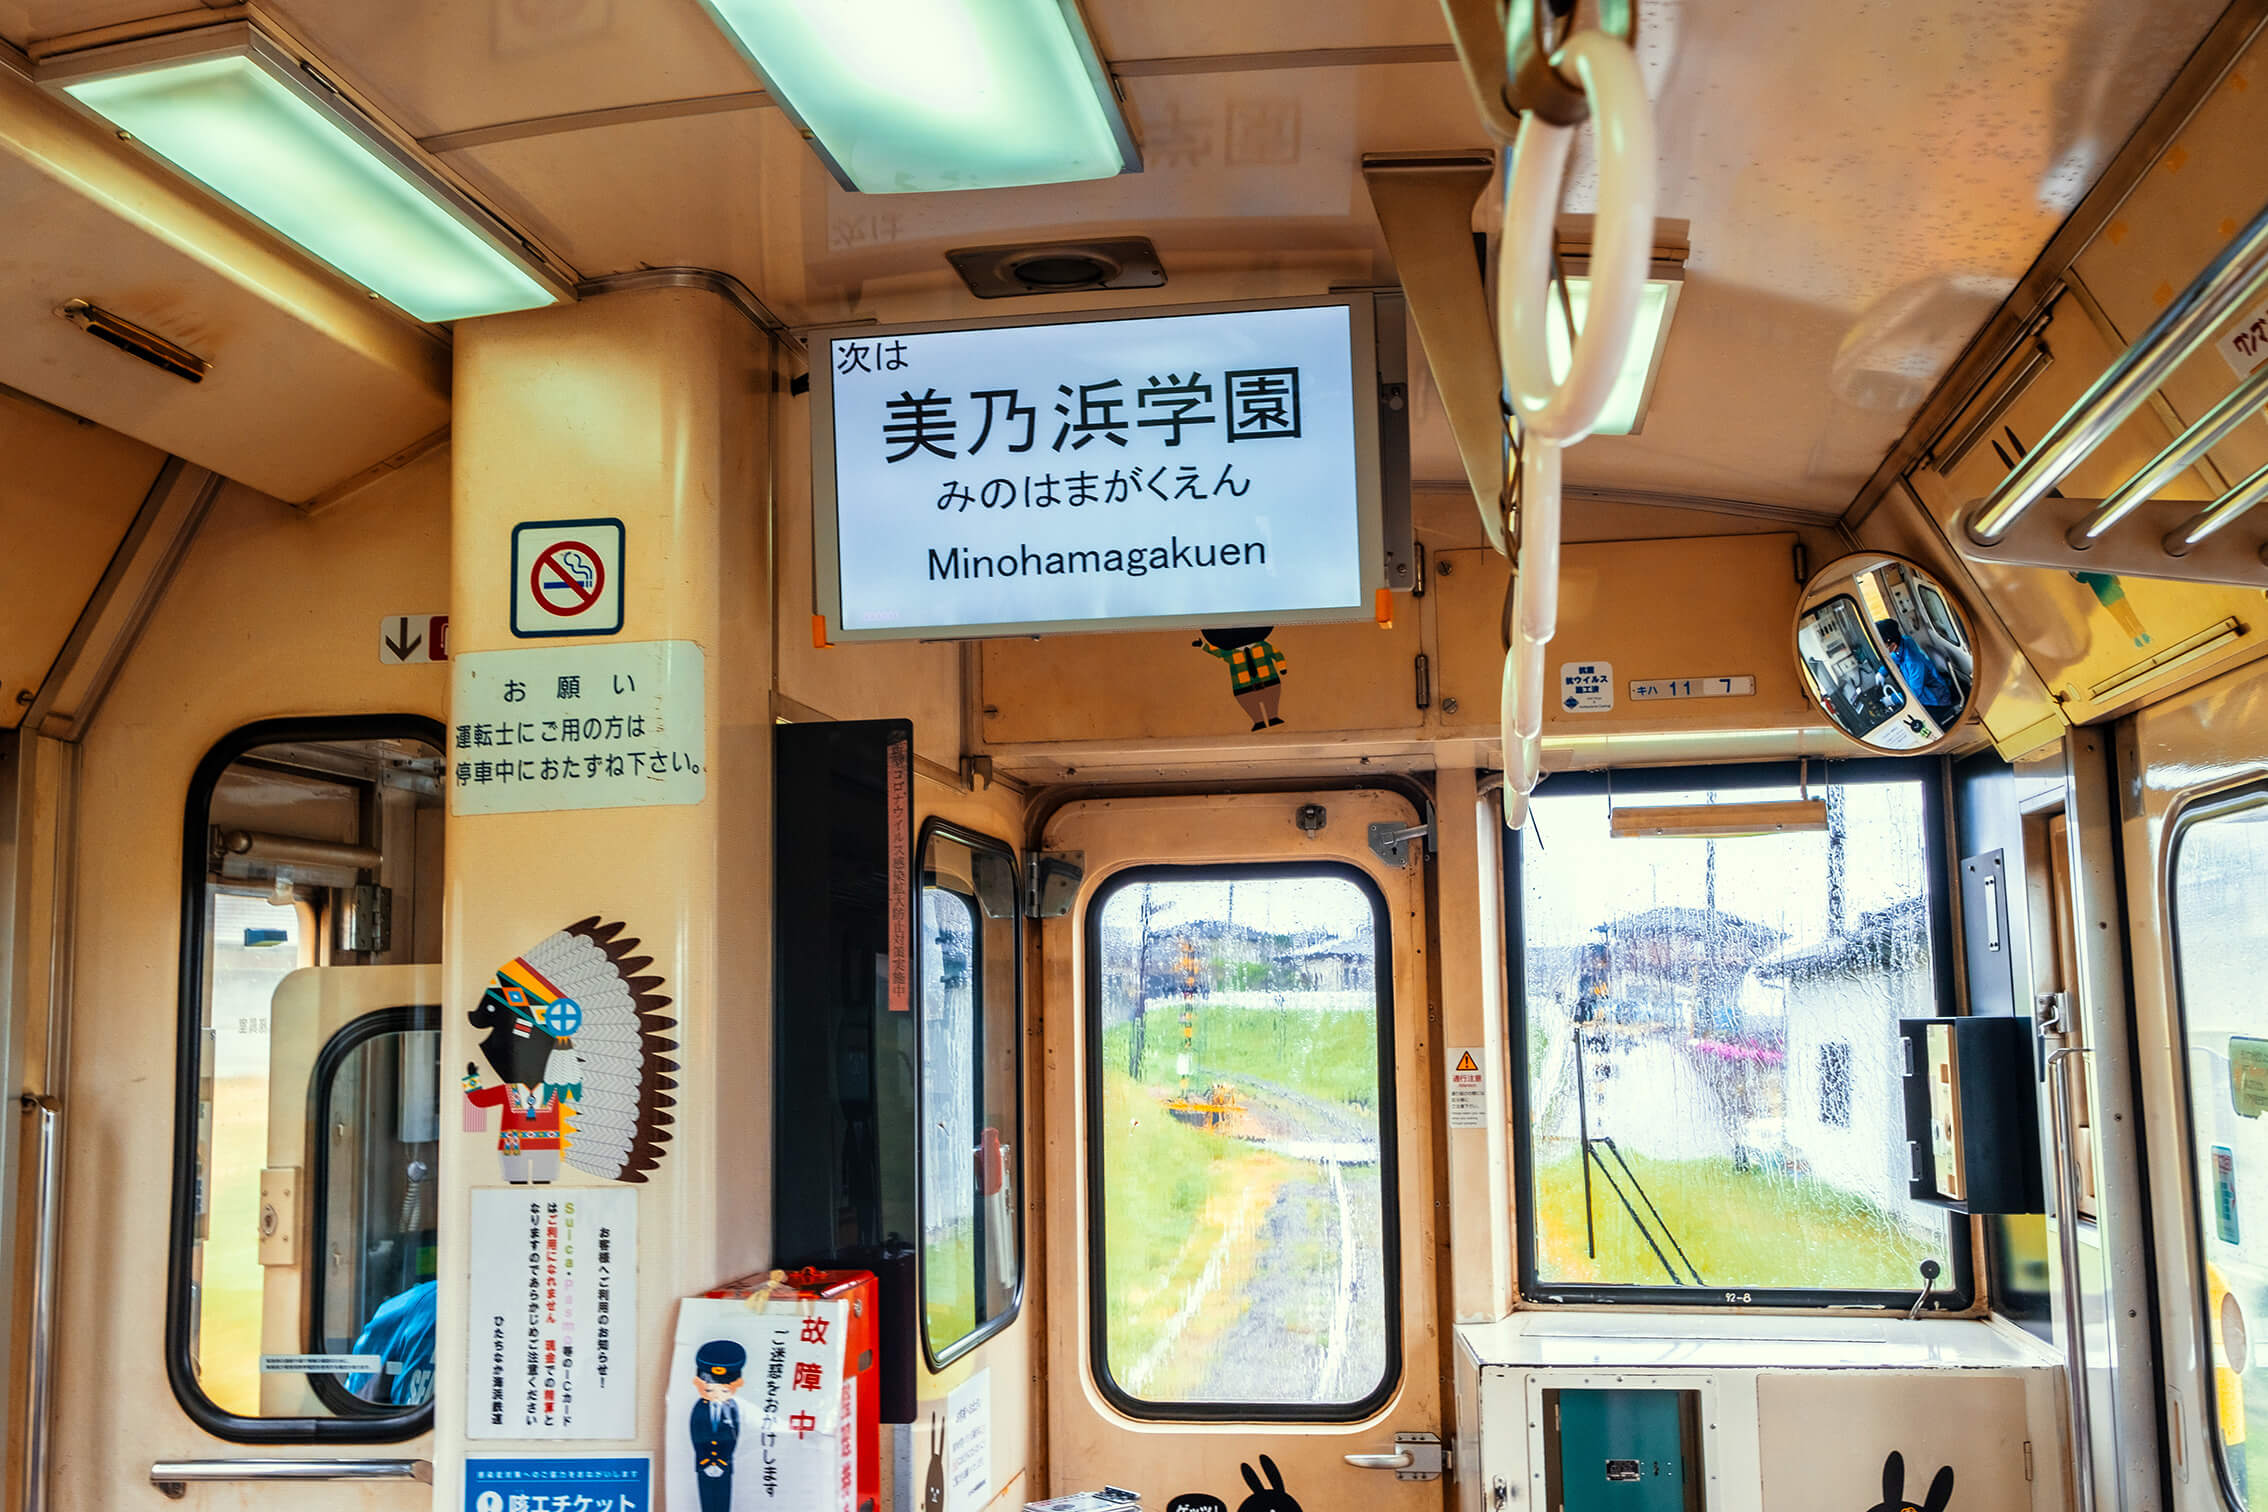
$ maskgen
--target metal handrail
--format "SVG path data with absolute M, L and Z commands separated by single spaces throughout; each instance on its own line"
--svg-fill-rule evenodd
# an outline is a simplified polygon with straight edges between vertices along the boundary
M 419 1459 L 267 1458 L 160 1461 L 151 1466 L 150 1482 L 171 1499 L 181 1499 L 189 1484 L 223 1482 L 343 1482 L 408 1481 L 430 1485 L 432 1478 L 431 1461 Z
M 2101 376 L 1969 517 L 1965 529 L 1977 544 L 1988 547 L 1998 541 L 2027 509 L 2051 490 L 2122 424 L 2180 365 L 2195 353 L 2234 309 L 2268 291 L 2268 208 L 2264 208 Z
M 2127 515 L 2144 504 L 2268 402 L 2268 365 L 2262 366 L 2215 405 L 2206 415 L 2182 432 L 2136 474 L 2105 499 L 2094 515 L 2068 533 L 2067 540 L 2072 547 L 2084 550 Z
M 2211 504 L 2168 533 L 2164 540 L 2164 548 L 2170 555 L 2181 556 L 2245 513 L 2268 497 L 2268 466 L 2263 466 Z M 2268 367 L 2260 371 L 2268 375 Z
M 2079 1275 L 2078 1205 L 2071 1147 L 2067 1078 L 2062 1064 L 2067 1058 L 2089 1054 L 2089 1048 L 2067 1046 L 2051 1050 L 2044 1064 L 2049 1086 L 2054 1142 L 2058 1240 L 2062 1271 L 2062 1292 L 2070 1361 L 2067 1384 L 2077 1509 L 2081 1512 L 2096 1512 L 2091 1411 L 2091 1384 L 2085 1342 L 2083 1291 Z
M 24 1512 L 44 1512 L 48 1505 L 52 1420 L 53 1346 L 56 1305 L 62 1163 L 61 1108 L 56 1098 L 26 1093 L 21 1096 L 21 1110 L 36 1116 L 38 1124 L 37 1199 L 29 1312 L 29 1360 L 21 1502 Z

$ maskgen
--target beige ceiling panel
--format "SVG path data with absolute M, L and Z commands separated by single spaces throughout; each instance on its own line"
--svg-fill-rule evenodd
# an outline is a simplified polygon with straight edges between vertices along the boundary
M 280 498 L 298 502 L 388 457 L 448 423 L 448 354 L 444 344 L 177 180 L 52 98 L 0 73 L 0 226 L 37 229 L 37 235 L 0 236 L 0 381 Z M 202 383 L 191 384 L 95 340 L 53 312 L 74 296 L 115 311 L 212 363 Z
M 1448 44 L 1449 34 L 1438 0 L 1205 0 L 1084 0 L 1086 13 L 1106 55 L 1113 60 L 1139 59 L 1315 49 Z
M 1935 0 L 1916 7 L 1821 5 L 1805 0 L 1743 5 L 1648 4 L 1640 31 L 1664 154 L 1659 213 L 1692 222 L 1688 277 L 1643 436 L 1593 438 L 1568 454 L 1567 478 L 1585 484 L 1689 490 L 1809 506 L 1847 505 L 1962 346 L 1995 307 L 2221 10 L 2218 0 L 2186 0 L 2152 12 L 2038 0 L 1987 10 Z M 1585 132 L 1566 208 L 1596 208 Z
M 732 46 L 693 0 L 345 0 L 270 0 L 276 13 L 309 44 L 370 94 L 404 128 L 417 137 L 574 112 L 757 89 L 757 81 Z
M 0 459 L 5 459 L 5 482 L 0 488 L 0 539 L 12 544 L 0 554 L 0 728 L 15 728 L 26 708 L 25 694 L 35 691 L 83 609 L 163 463 L 161 453 L 106 428 L 75 421 L 20 399 L 0 394 Z
M 2268 199 L 2268 42 L 2258 37 L 2079 259 L 2076 270 L 2123 342 L 2139 336 Z M 2160 391 L 2183 420 L 2194 420 L 2211 408 L 2237 381 L 2236 368 L 2211 347 L 2180 368 Z M 2234 483 L 2268 461 L 2268 423 L 2255 418 L 2238 429 L 2212 453 L 2226 483 Z M 2218 334 L 2268 315 L 2268 304 L 2255 303 L 2237 311 Z
M 1170 283 L 1133 303 L 1301 292 L 1380 277 L 1385 250 L 1359 176 L 1363 152 L 1421 148 L 1471 137 L 1470 110 L 1451 64 L 1415 64 L 1132 79 L 1130 108 L 1147 144 L 1147 171 L 1090 183 L 959 193 L 860 196 L 838 188 L 779 111 L 763 109 L 622 124 L 453 151 L 448 159 L 587 273 L 683 262 L 733 271 L 794 320 L 810 322 L 866 313 L 904 319 L 1043 308 L 1051 301 L 981 303 L 965 293 L 943 259 L 950 247 L 1106 234 L 1150 235 L 1165 258 Z
M 200 0 L 0 0 L 0 37 L 20 48 L 35 42 L 148 17 L 196 10 Z
M 800 222 L 816 198 L 823 169 L 779 110 L 757 109 L 628 123 L 498 143 L 447 153 L 447 161 L 492 198 L 501 210 L 553 247 L 586 277 L 646 266 L 697 266 L 732 273 L 788 314 L 795 302 L 787 295 L 800 285 Z

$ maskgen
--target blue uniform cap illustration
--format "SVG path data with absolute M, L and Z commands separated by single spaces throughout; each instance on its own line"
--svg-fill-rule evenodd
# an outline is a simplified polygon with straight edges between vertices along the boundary
M 740 1343 L 721 1340 L 704 1343 L 696 1353 L 695 1372 L 700 1380 L 729 1385 L 740 1380 L 746 1363 L 746 1350 Z

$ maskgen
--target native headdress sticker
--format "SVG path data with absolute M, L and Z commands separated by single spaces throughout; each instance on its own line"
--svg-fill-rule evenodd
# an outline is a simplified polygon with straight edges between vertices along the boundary
M 561 1164 L 604 1179 L 643 1183 L 659 1163 L 672 1119 L 675 1062 L 666 1055 L 675 1048 L 660 974 L 644 974 L 652 957 L 633 954 L 640 941 L 621 937 L 625 924 L 592 917 L 571 925 L 499 968 L 469 1020 L 485 1033 L 480 1049 L 496 1082 L 488 1083 L 477 1064 L 467 1064 L 466 1130 L 485 1133 L 487 1108 L 501 1109 L 498 1149 L 504 1177 L 513 1184 L 546 1184 L 557 1178 Z

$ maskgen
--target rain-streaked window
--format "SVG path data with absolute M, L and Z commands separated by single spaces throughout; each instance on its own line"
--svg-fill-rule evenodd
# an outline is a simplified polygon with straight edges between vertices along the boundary
M 921 1103 L 922 1117 L 920 1204 L 922 1235 L 923 1336 L 931 1363 L 941 1366 L 1005 1325 L 1017 1308 L 1022 1275 L 1018 969 L 1019 918 L 1014 855 L 1000 843 L 933 822 L 923 831 L 919 911 Z
M 1121 874 L 1100 890 L 1088 916 L 1088 1053 L 1097 1380 L 1123 1410 L 1160 1417 L 1357 1418 L 1389 1393 L 1398 1370 L 1390 940 L 1377 890 L 1350 867 L 1152 867 Z
M 1860 777 L 1813 765 L 1807 795 L 1824 801 L 1824 827 L 1744 835 L 1614 835 L 1609 812 L 1664 805 L 1728 805 L 1802 797 L 1798 771 L 1756 768 L 1555 777 L 1534 796 L 1531 822 L 1515 839 L 1523 1051 L 1523 1285 L 1546 1299 L 1660 1290 L 1692 1302 L 1802 1301 L 1818 1293 L 1916 1292 L 1922 1260 L 1937 1260 L 1959 1298 L 1967 1275 L 1947 1213 L 1910 1199 L 1898 1020 L 1941 1012 L 1933 923 L 1938 893 L 1929 766 Z
M 2203 1399 L 2210 1402 L 2227 1485 L 2237 1505 L 2247 1505 L 2253 1476 L 2268 1478 L 2268 1391 L 2248 1369 L 2262 1347 L 2254 1341 L 2268 1318 L 2268 1193 L 2261 1176 L 2268 1164 L 2268 1033 L 2261 1011 L 2260 975 L 2268 953 L 2268 913 L 2258 903 L 2268 879 L 2268 791 L 2255 789 L 2191 813 L 2176 835 L 2171 873 L 2174 959 L 2187 1078 L 2205 1296 L 2199 1314 L 2213 1380 Z

